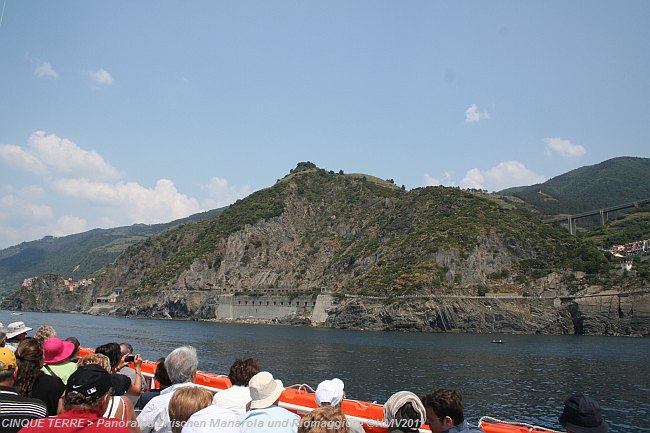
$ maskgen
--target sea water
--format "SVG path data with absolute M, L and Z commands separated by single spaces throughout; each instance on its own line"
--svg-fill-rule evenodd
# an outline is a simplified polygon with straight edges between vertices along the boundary
M 321 380 L 337 377 L 344 381 L 349 398 L 384 403 L 393 392 L 407 390 L 420 394 L 435 387 L 459 388 L 464 396 L 466 417 L 475 424 L 481 416 L 488 415 L 501 419 L 527 422 L 561 430 L 557 418 L 567 397 L 577 392 L 586 393 L 600 402 L 611 432 L 633 432 L 650 431 L 650 339 L 624 337 L 430 333 L 400 333 L 356 331 L 301 327 L 274 326 L 162 320 L 55 313 L 25 313 L 17 317 L 8 311 L 0 311 L 0 322 L 23 321 L 35 330 L 44 323 L 53 326 L 61 338 L 77 337 L 83 346 L 92 348 L 108 342 L 128 342 L 146 359 L 155 360 L 181 345 L 194 345 L 198 351 L 201 370 L 225 374 L 235 358 L 255 357 L 263 368 L 288 385 L 305 383 L 315 388 Z M 493 344 L 492 340 L 503 340 L 503 344 Z

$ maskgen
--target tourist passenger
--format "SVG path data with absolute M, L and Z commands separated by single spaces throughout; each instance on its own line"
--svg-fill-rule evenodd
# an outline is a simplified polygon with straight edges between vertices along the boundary
M 111 364 L 111 376 L 113 395 L 123 395 L 128 393 L 139 396 L 142 390 L 141 373 L 142 360 L 140 356 L 136 355 L 134 360 L 134 364 L 138 373 L 133 383 L 128 376 L 119 373 L 120 369 L 125 365 L 125 360 L 121 353 L 119 343 L 107 343 L 96 348 L 95 353 L 105 354 L 109 359 Z
M 131 344 L 123 342 L 119 344 L 121 353 L 123 360 L 123 365 L 118 372 L 130 378 L 132 384 L 136 383 L 136 370 L 127 365 L 135 359 L 133 353 L 133 348 Z M 148 388 L 145 378 L 140 371 L 140 378 L 141 388 L 138 394 L 127 393 L 127 396 L 131 401 L 135 405 L 139 399 L 143 391 L 144 391 Z
M 43 344 L 44 363 L 43 370 L 46 374 L 59 377 L 66 385 L 68 377 L 77 369 L 76 363 L 68 361 L 74 350 L 74 344 L 56 337 L 53 337 L 46 340 Z
M 392 395 L 384 405 L 384 418 L 388 426 L 388 433 L 411 433 L 418 432 L 420 427 L 423 425 L 426 419 L 426 411 L 422 403 L 417 395 L 408 391 L 401 391 Z
M 343 400 L 345 398 L 344 385 L 343 381 L 337 378 L 333 378 L 335 379 L 322 381 L 318 386 L 315 393 L 315 398 L 318 405 L 322 407 L 329 406 L 340 408 Z M 363 433 L 365 432 L 361 424 L 357 421 L 352 419 L 348 419 L 348 428 L 351 433 Z
M 179 389 L 175 392 L 170 400 L 168 408 L 171 424 L 172 433 L 180 433 L 188 420 L 192 415 L 200 410 L 205 408 L 212 403 L 213 393 L 204 388 L 193 386 Z
M 350 432 L 346 416 L 341 411 L 339 408 L 331 406 L 324 406 L 313 410 L 302 417 L 298 430 L 298 433 L 348 433 Z
M 13 322 L 8 325 L 6 335 L 7 340 L 5 346 L 14 352 L 17 348 L 21 341 L 25 339 L 28 331 L 32 330 L 32 328 L 25 326 L 24 322 Z
M 252 400 L 249 404 L 249 410 L 242 418 L 241 429 L 243 433 L 296 433 L 300 418 L 301 417 L 277 405 L 279 399 L 284 389 L 282 382 L 274 379 L 271 373 L 263 371 L 252 377 L 249 383 L 250 392 Z
M 19 394 L 24 397 L 37 398 L 46 404 L 48 416 L 53 416 L 58 413 L 60 400 L 65 390 L 65 385 L 59 377 L 49 375 L 42 371 L 42 367 L 44 362 L 42 345 L 36 340 L 32 338 L 27 338 L 20 343 L 16 351 L 18 371 L 15 382 L 15 386 Z
M 24 397 L 19 395 L 14 387 L 14 382 L 18 369 L 15 354 L 9 349 L 4 347 L 0 349 L 0 425 L 2 433 L 16 433 L 30 420 L 44 418 L 47 414 L 47 409 L 44 403 L 37 399 Z
M 181 433 L 241 433 L 240 426 L 240 417 L 230 410 L 212 404 L 193 414 L 187 421 Z M 192 388 L 184 388 L 178 391 L 180 391 Z
M 38 328 L 38 329 L 33 338 L 34 338 L 42 344 L 48 339 L 57 336 L 56 331 L 54 328 L 48 325 L 43 325 Z
M 564 403 L 564 409 L 559 419 L 560 424 L 570 433 L 606 433 L 608 430 L 608 425 L 602 416 L 599 404 L 588 396 L 578 394 L 570 397 Z
M 54 431 L 58 433 L 99 433 L 103 432 L 118 433 L 131 433 L 125 422 L 121 420 L 107 419 L 102 418 L 111 398 L 110 393 L 111 382 L 109 373 L 98 365 L 91 364 L 80 367 L 69 377 L 64 398 L 64 411 L 57 416 L 46 418 L 37 422 L 33 421 L 20 432 L 23 433 L 48 433 Z
M 135 406 L 139 410 L 143 409 L 150 400 L 155 397 L 159 395 L 161 391 L 168 387 L 172 385 L 166 370 L 164 366 L 164 362 L 165 358 L 163 357 L 157 360 L 156 368 L 154 374 L 154 384 L 155 382 L 159 383 L 158 388 L 152 389 L 148 391 L 143 392 L 140 397 Z
M 464 418 L 464 410 L 462 396 L 458 390 L 448 389 L 435 389 L 420 397 L 426 411 L 426 421 L 433 433 L 440 433 L 444 432 L 455 433 L 476 433 L 483 431 L 477 427 L 470 426 Z
M 74 337 L 69 337 L 64 341 L 67 341 L 73 344 L 74 344 L 75 348 L 74 352 L 71 355 L 69 359 L 72 362 L 77 363 L 80 358 L 79 355 L 79 351 L 80 343 L 78 339 Z
M 137 419 L 142 432 L 147 433 L 151 432 L 156 433 L 162 432 L 167 433 L 171 433 L 171 425 L 168 408 L 170 400 L 176 390 L 188 386 L 192 386 L 195 379 L 198 366 L 198 358 L 196 353 L 196 349 L 190 346 L 182 346 L 172 351 L 165 359 L 164 364 L 172 384 L 173 385 L 161 391 L 160 395 L 150 400 L 148 404 L 144 407 Z
M 250 391 L 248 387 L 248 383 L 253 376 L 260 372 L 256 360 L 249 358 L 244 360 L 236 359 L 230 369 L 228 376 L 232 384 L 232 387 L 218 392 L 214 395 L 213 402 L 216 406 L 222 407 L 233 411 L 238 415 L 243 415 L 246 411 L 246 406 L 251 400 Z
M 108 418 L 117 419 L 129 422 L 128 425 L 132 433 L 139 433 L 140 431 L 138 424 L 137 426 L 136 416 L 131 402 L 123 396 L 112 396 L 103 415 L 104 418 Z M 104 368 L 109 374 L 111 371 L 110 361 L 106 355 L 93 353 L 81 358 L 77 363 L 78 367 L 94 364 Z

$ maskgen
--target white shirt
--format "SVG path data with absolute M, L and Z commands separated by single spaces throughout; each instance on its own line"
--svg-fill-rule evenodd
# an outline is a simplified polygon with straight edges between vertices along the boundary
M 168 410 L 169 403 L 176 389 L 178 389 L 189 386 L 194 386 L 193 382 L 183 382 L 185 383 L 175 384 L 161 391 L 160 395 L 150 400 L 142 410 L 136 419 L 139 425 L 142 433 L 171 433 L 171 423 Z
M 239 417 L 231 411 L 214 405 L 210 405 L 192 415 L 185 424 L 181 433 L 241 433 Z
M 230 410 L 241 416 L 246 412 L 246 406 L 251 400 L 250 391 L 248 387 L 244 386 L 232 386 L 232 387 L 221 391 L 215 394 L 213 398 L 213 405 Z

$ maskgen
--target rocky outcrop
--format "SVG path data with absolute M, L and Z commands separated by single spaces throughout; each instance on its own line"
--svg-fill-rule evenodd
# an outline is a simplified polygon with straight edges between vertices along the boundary
M 611 292 L 577 298 L 568 298 L 563 301 L 570 311 L 578 334 L 610 335 L 650 335 L 650 292 L 646 291 L 620 294 L 615 292 Z
M 499 299 L 450 297 L 422 300 L 412 299 L 401 299 L 387 305 L 380 300 L 367 300 L 349 299 L 339 300 L 338 304 L 334 305 L 326 322 L 326 326 L 348 329 L 358 329 L 392 331 L 436 332 L 513 333 L 573 334 L 574 328 L 570 312 L 566 307 L 555 307 L 552 301 L 535 299 Z
M 90 308 L 95 300 L 95 291 L 93 286 L 80 286 L 71 291 L 65 284 L 62 276 L 51 274 L 47 274 L 33 279 L 30 286 L 22 287 L 13 295 L 5 299 L 0 307 L 9 310 L 19 310 L 73 312 L 80 312 Z

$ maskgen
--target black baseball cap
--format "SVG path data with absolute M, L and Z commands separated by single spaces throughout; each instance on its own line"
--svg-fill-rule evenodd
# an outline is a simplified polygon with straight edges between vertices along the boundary
M 104 396 L 110 390 L 111 386 L 110 374 L 105 369 L 98 365 L 94 364 L 90 364 L 78 368 L 76 371 L 69 376 L 66 386 L 66 392 L 76 392 L 88 397 L 95 399 Z
M 606 433 L 608 430 L 608 426 L 601 414 L 600 407 L 598 403 L 589 397 L 584 395 L 579 394 L 570 397 L 564 403 L 564 409 L 562 414 L 559 418 L 560 424 L 568 430 L 574 433 Z

